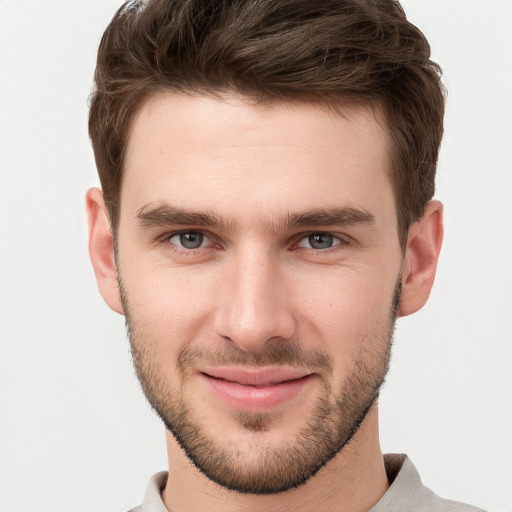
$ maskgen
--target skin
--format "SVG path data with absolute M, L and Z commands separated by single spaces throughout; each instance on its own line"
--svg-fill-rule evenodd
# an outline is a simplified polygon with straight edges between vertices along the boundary
M 123 179 L 116 263 L 108 214 L 100 190 L 92 189 L 86 194 L 90 229 L 90 253 L 101 294 L 113 311 L 129 314 L 136 345 L 144 351 L 164 389 L 170 390 L 187 402 L 192 416 L 221 448 L 236 446 L 236 458 L 253 465 L 261 463 L 266 453 L 294 441 L 315 409 L 315 397 L 323 393 L 325 381 L 339 393 L 349 388 L 349 376 L 358 370 L 360 362 L 377 365 L 370 354 L 385 354 L 391 343 L 393 296 L 401 278 L 402 291 L 398 314 L 409 315 L 424 306 L 432 286 L 442 239 L 442 205 L 435 200 L 428 204 L 422 218 L 411 226 L 405 254 L 400 250 L 393 192 L 388 173 L 388 142 L 386 128 L 380 111 L 347 106 L 339 113 L 310 104 L 284 102 L 273 105 L 254 105 L 236 96 L 213 98 L 165 93 L 146 102 L 135 120 L 128 147 Z M 304 484 L 290 491 L 269 495 L 239 494 L 215 483 L 195 468 L 169 431 L 166 436 L 169 460 L 169 480 L 162 496 L 168 509 L 174 512 L 202 510 L 335 510 L 364 511 L 374 505 L 389 487 L 378 438 L 378 413 L 375 401 L 351 442 Z M 185 376 L 175 369 L 186 348 L 210 356 L 231 346 L 252 360 L 277 343 L 297 344 L 306 351 L 321 351 L 332 363 L 332 372 L 318 372 L 289 400 L 270 410 L 263 430 L 245 427 L 240 415 L 250 418 L 251 406 L 241 411 L 216 399 L 193 370 Z M 169 220 L 169 208 L 214 216 L 216 223 L 204 226 L 201 219 Z M 325 220 L 315 218 L 307 225 L 285 221 L 318 211 L 344 212 L 344 218 Z M 201 232 L 207 237 L 199 249 L 180 248 L 179 232 Z M 325 249 L 312 248 L 310 235 L 318 232 L 333 235 L 333 246 Z M 118 284 L 120 276 L 125 297 L 123 305 Z

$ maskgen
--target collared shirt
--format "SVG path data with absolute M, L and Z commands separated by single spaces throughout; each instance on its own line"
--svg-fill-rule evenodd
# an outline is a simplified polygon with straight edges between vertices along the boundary
M 416 469 L 408 457 L 402 454 L 389 454 L 384 456 L 385 465 L 390 485 L 387 491 L 379 501 L 369 512 L 485 512 L 475 507 L 457 502 L 442 499 L 421 483 L 420 477 Z M 165 486 L 167 478 L 167 472 L 161 472 L 153 475 L 148 484 L 142 505 L 135 508 L 129 512 L 168 512 L 161 498 L 161 491 Z

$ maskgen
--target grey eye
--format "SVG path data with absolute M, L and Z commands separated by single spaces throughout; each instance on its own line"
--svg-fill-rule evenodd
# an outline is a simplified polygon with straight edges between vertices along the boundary
M 169 238 L 169 241 L 174 244 L 182 247 L 186 249 L 195 249 L 200 248 L 203 244 L 206 237 L 202 233 L 196 232 L 190 231 L 192 232 L 185 232 L 177 234 Z
M 324 249 L 328 249 L 332 247 L 341 243 L 341 241 L 339 238 L 328 233 L 314 233 L 302 239 L 297 245 L 298 247 L 302 247 L 315 249 L 320 250 Z
M 320 234 L 313 234 L 308 237 L 308 240 L 312 248 L 317 249 L 326 249 L 332 247 L 334 243 L 334 238 L 332 235 L 319 233 Z

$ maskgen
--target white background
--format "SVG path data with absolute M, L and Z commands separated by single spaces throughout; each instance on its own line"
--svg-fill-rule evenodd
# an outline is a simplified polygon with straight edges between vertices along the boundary
M 92 81 L 96 49 L 103 30 L 119 3 L 115 0 L 0 0 L 1 115 L 0 228 L 0 506 L 1 512 L 77 512 L 122 511 L 140 502 L 149 475 L 166 467 L 163 428 L 144 401 L 132 372 L 122 318 L 109 311 L 97 292 L 86 249 L 85 189 L 98 183 L 86 129 L 87 101 Z M 403 2 L 411 20 L 420 26 L 431 42 L 434 58 L 442 64 L 449 95 L 445 137 L 440 163 L 437 197 L 446 204 L 446 236 L 436 286 L 429 304 L 419 314 L 399 321 L 392 369 L 381 400 L 382 442 L 384 451 L 406 451 L 418 467 L 425 483 L 441 494 L 497 512 L 512 511 L 512 127 L 512 0 L 407 0 Z

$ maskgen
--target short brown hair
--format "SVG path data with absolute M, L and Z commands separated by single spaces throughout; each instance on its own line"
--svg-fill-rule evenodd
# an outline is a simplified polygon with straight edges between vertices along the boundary
M 99 174 L 114 234 L 119 220 L 119 202 L 124 157 L 134 117 L 148 98 L 162 91 L 214 94 L 233 91 L 257 101 L 300 100 L 331 104 L 361 101 L 382 107 L 389 129 L 392 180 L 398 216 L 399 238 L 404 248 L 410 224 L 421 217 L 425 206 L 434 194 L 437 159 L 443 130 L 444 98 L 439 66 L 430 60 L 430 47 L 423 33 L 408 21 L 398 1 L 389 0 L 189 0 L 137 0 L 127 2 L 119 9 L 105 31 L 99 47 L 94 90 L 91 97 L 89 128 Z

